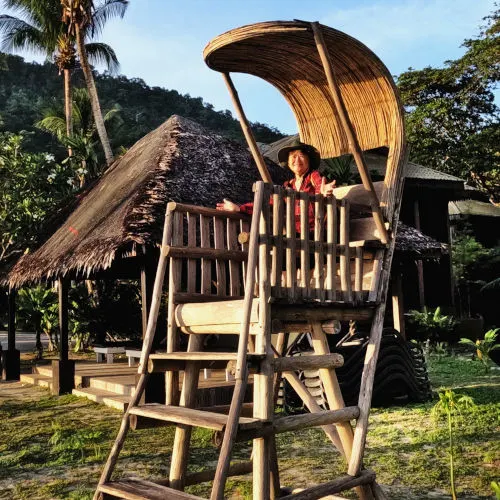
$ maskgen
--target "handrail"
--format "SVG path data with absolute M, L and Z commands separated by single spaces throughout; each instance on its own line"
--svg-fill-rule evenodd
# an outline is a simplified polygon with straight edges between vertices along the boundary
M 236 212 L 194 205 L 185 204 L 172 201 L 167 204 L 167 208 L 170 212 L 174 212 L 189 213 L 195 215 L 199 215 L 232 219 L 239 220 L 250 220 L 252 216 L 240 212 Z

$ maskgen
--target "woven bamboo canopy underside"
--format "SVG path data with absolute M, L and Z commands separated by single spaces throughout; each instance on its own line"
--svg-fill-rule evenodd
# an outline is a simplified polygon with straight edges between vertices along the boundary
M 222 73 L 239 72 L 257 76 L 267 81 L 279 90 L 291 107 L 296 118 L 301 141 L 314 145 L 320 151 L 322 158 L 336 157 L 353 151 L 336 109 L 315 40 L 311 23 L 300 21 L 274 21 L 245 26 L 227 32 L 213 39 L 204 49 L 204 58 L 209 67 Z M 367 150 L 385 146 L 390 150 L 385 179 L 386 187 L 394 186 L 401 175 L 401 168 L 404 161 L 404 129 L 402 108 L 394 82 L 388 70 L 373 52 L 357 40 L 335 29 L 320 25 L 321 30 L 341 95 L 361 149 Z M 384 192 L 381 201 L 386 208 L 386 215 L 392 213 L 397 193 Z
M 317 51 L 310 23 L 297 21 L 291 22 L 278 21 L 255 24 L 232 30 L 212 40 L 204 50 L 205 61 L 210 68 L 222 72 L 243 72 L 260 77 L 272 84 L 281 92 L 290 105 L 296 117 L 302 140 L 315 145 L 324 157 L 334 157 L 351 152 L 346 135 L 339 123 L 322 64 Z M 339 86 L 362 150 L 385 146 L 390 146 L 401 116 L 401 112 L 391 75 L 382 62 L 364 45 L 350 36 L 329 27 L 321 26 Z

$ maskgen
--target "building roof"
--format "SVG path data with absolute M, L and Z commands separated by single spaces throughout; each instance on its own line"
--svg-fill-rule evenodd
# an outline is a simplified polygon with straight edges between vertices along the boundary
M 500 217 L 500 207 L 487 202 L 483 202 L 475 200 L 461 200 L 457 201 L 449 202 L 448 208 L 450 216 L 470 215 L 477 216 Z
M 411 161 L 406 163 L 404 170 L 404 177 L 408 180 L 420 181 L 432 183 L 439 182 L 441 186 L 443 183 L 453 183 L 454 187 L 458 184 L 461 188 L 464 183 L 463 179 L 417 164 Z M 281 148 L 287 146 L 299 138 L 298 133 L 281 139 L 261 148 L 262 153 L 274 162 L 278 162 L 277 158 L 278 152 Z M 378 154 L 371 152 L 365 152 L 364 156 L 369 169 L 375 171 L 380 175 L 385 175 L 387 159 L 383 154 Z M 352 167 L 353 172 L 357 172 L 357 168 L 353 160 Z
M 142 138 L 108 169 L 94 186 L 79 199 L 73 211 L 52 227 L 52 234 L 39 249 L 22 257 L 8 275 L 8 285 L 15 287 L 45 279 L 54 279 L 72 272 L 84 277 L 92 272 L 109 268 L 117 257 L 133 253 L 142 246 L 155 245 L 161 240 L 166 204 L 171 201 L 214 207 L 224 196 L 240 203 L 250 200 L 253 182 L 259 178 L 259 174 L 245 146 L 209 131 L 193 121 L 177 116 L 173 116 L 159 127 Z M 275 183 L 280 184 L 289 176 L 285 170 L 269 162 L 268 167 Z
M 439 258 L 440 256 L 449 252 L 448 245 L 440 242 L 424 234 L 415 228 L 399 222 L 398 225 L 395 247 L 396 252 L 405 257 L 425 259 L 432 259 Z

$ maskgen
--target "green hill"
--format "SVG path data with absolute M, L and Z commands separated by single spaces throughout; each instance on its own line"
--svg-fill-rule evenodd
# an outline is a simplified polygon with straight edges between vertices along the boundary
M 129 147 L 147 133 L 158 126 L 174 113 L 192 119 L 216 132 L 237 140 L 243 140 L 243 136 L 238 122 L 229 111 L 215 111 L 212 105 L 204 102 L 202 98 L 183 95 L 174 90 L 148 86 L 142 79 L 102 74 L 95 72 L 96 82 L 102 109 L 107 110 L 118 104 L 120 108 L 120 116 L 123 122 L 118 130 L 110 133 L 113 148 Z M 32 133 L 25 144 L 26 148 L 34 152 L 51 151 L 64 155 L 64 151 L 52 137 L 36 129 L 33 124 L 41 118 L 43 108 L 55 102 L 63 106 L 63 82 L 54 64 L 47 62 L 43 64 L 25 62 L 22 57 L 0 53 L 0 131 L 18 132 L 24 130 Z M 253 127 L 257 140 L 261 142 L 272 142 L 284 136 L 277 129 L 260 123 L 253 123 Z M 73 73 L 72 84 L 76 87 L 85 87 L 82 71 L 77 70 Z

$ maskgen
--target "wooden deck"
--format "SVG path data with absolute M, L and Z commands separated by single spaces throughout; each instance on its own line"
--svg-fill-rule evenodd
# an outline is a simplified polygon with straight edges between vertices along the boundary
M 135 388 L 135 382 L 137 374 L 137 365 L 129 367 L 126 361 L 109 364 L 90 361 L 88 362 L 79 362 L 75 364 L 75 376 L 73 394 L 81 397 L 85 397 L 94 401 L 123 411 L 126 407 Z M 226 381 L 226 375 L 224 370 L 211 370 L 210 377 L 205 380 L 203 371 L 200 372 L 198 399 L 198 406 L 209 406 L 229 403 L 233 391 L 234 381 Z M 37 366 L 32 374 L 21 374 L 21 382 L 51 388 L 52 382 L 52 368 L 50 364 Z

